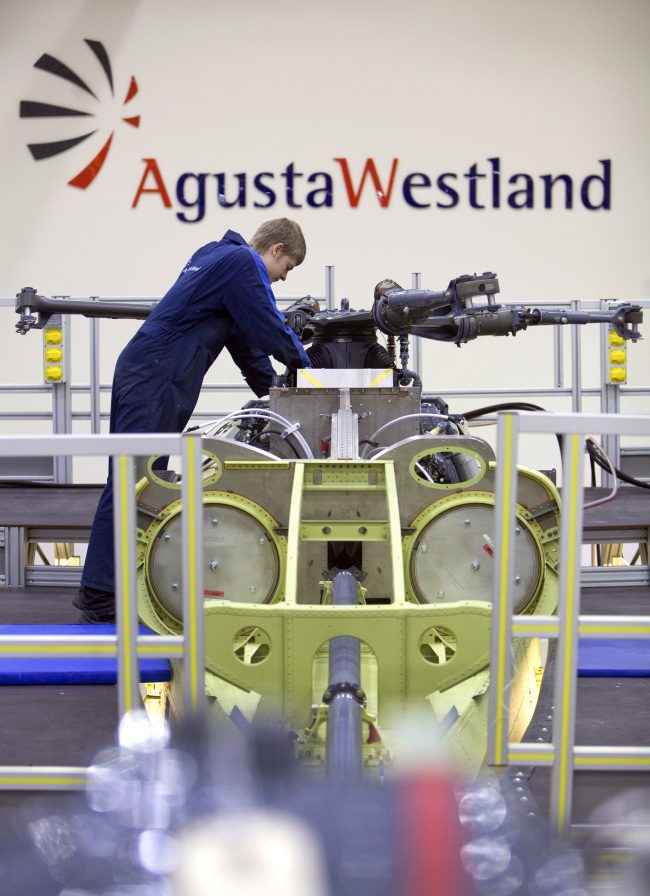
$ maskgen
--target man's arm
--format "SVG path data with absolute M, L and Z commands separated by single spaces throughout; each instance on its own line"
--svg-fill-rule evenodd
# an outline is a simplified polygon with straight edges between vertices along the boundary
M 277 307 L 263 262 L 255 252 L 248 248 L 236 253 L 236 267 L 224 296 L 224 306 L 249 344 L 268 356 L 272 356 L 288 367 L 295 369 L 310 366 L 309 359 L 297 336 L 286 325 L 284 317 Z
M 267 355 L 260 349 L 250 343 L 240 329 L 235 324 L 226 343 L 226 347 L 232 358 L 239 368 L 249 386 L 258 398 L 268 395 L 275 371 Z

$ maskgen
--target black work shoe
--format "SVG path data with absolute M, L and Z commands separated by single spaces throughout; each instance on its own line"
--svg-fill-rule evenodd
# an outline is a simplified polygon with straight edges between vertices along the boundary
M 89 609 L 83 610 L 79 618 L 79 624 L 115 624 L 116 620 L 115 614 L 109 614 L 101 616 Z
M 115 622 L 115 597 L 114 593 L 101 590 L 82 585 L 71 603 L 83 612 L 80 622 Z

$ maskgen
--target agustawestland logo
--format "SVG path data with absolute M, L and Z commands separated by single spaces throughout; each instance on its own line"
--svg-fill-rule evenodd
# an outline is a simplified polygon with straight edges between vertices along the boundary
M 204 219 L 206 211 L 242 208 L 268 209 L 283 204 L 287 209 L 345 207 L 357 209 L 363 201 L 383 210 L 402 203 L 413 210 L 444 213 L 463 207 L 479 211 L 506 209 L 519 212 L 536 208 L 548 210 L 569 210 L 581 207 L 589 211 L 610 210 L 612 191 L 612 159 L 600 159 L 580 174 L 546 172 L 536 174 L 514 169 L 498 155 L 468 164 L 465 171 L 435 170 L 436 160 L 430 156 L 419 171 L 405 171 L 398 157 L 377 164 L 372 156 L 358 161 L 339 156 L 329 159 L 323 170 L 307 171 L 292 160 L 281 171 L 262 170 L 255 173 L 190 171 L 169 175 L 151 152 L 124 175 L 133 180 L 132 208 L 153 207 L 163 210 L 175 209 L 178 221 L 195 224 Z M 20 118 L 85 118 L 97 115 L 97 111 L 25 100 L 20 105 Z M 61 78 L 101 106 L 96 93 L 64 63 L 44 53 L 34 67 Z M 27 144 L 35 160 L 42 160 L 72 149 L 99 131 L 95 129 L 64 139 Z M 112 124 L 105 129 L 111 133 L 98 154 L 68 184 L 85 190 L 99 173 L 109 151 L 114 133 Z M 100 41 L 85 40 L 110 88 L 114 100 L 113 79 L 108 53 Z M 132 76 L 122 106 L 128 104 L 139 90 Z M 138 128 L 140 115 L 121 119 Z
M 79 91 L 79 109 L 56 104 L 29 100 L 20 101 L 20 117 L 24 119 L 82 119 L 71 123 L 68 131 L 72 132 L 68 138 L 27 144 L 34 160 L 43 160 L 71 150 L 105 128 L 110 133 L 97 155 L 74 177 L 68 182 L 70 186 L 86 189 L 99 173 L 108 155 L 114 135 L 110 121 L 104 113 L 105 107 L 113 104 L 105 100 L 103 104 L 98 94 L 106 93 L 95 84 L 96 92 L 74 71 L 57 58 L 45 53 L 34 63 L 34 67 L 44 72 L 62 79 L 72 85 Z M 86 39 L 85 43 L 96 59 L 98 76 L 110 90 L 110 99 L 115 99 L 112 69 L 108 53 L 100 41 Z M 122 105 L 128 105 L 138 92 L 137 82 L 132 75 Z M 122 121 L 137 128 L 140 122 L 140 115 L 122 117 Z M 89 127 L 86 119 L 96 119 L 93 123 L 99 125 L 84 133 L 77 133 Z

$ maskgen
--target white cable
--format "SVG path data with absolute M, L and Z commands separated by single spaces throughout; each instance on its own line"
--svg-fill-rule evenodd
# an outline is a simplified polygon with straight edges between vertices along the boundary
M 289 433 L 294 435 L 303 449 L 307 458 L 312 460 L 314 456 L 308 444 L 297 428 L 300 424 L 293 424 L 285 418 L 273 411 L 266 409 L 241 409 L 216 420 L 202 424 L 201 428 L 213 426 L 220 426 L 229 421 L 235 421 L 248 418 L 259 418 L 281 423 Z M 206 435 L 212 434 L 206 432 Z
M 422 474 L 424 478 L 433 483 L 434 481 L 430 475 L 418 461 L 415 465 L 415 468 Z
M 372 443 L 380 433 L 390 426 L 404 420 L 415 418 L 434 418 L 449 421 L 450 419 L 449 415 L 440 414 L 419 412 L 421 413 L 410 414 L 399 417 L 388 422 L 381 427 L 372 435 L 368 441 Z M 364 448 L 363 458 L 367 458 L 367 452 Z

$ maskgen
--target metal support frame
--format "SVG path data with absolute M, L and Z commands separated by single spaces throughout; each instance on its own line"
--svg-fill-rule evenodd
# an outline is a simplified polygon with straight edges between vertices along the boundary
M 582 368 L 581 337 L 580 326 L 576 325 L 571 325 L 571 340 L 572 350 L 571 354 L 572 368 L 572 412 L 579 413 L 582 409 Z M 580 303 L 573 299 L 570 304 L 571 311 L 576 311 L 580 310 Z
M 164 657 L 184 660 L 187 682 L 186 713 L 197 715 L 203 713 L 204 639 L 203 633 L 204 617 L 202 612 L 203 588 L 196 552 L 202 550 L 202 515 L 201 439 L 196 435 L 62 435 L 53 440 L 50 436 L 0 436 L 0 457 L 10 455 L 41 456 L 47 450 L 56 457 L 89 456 L 102 457 L 111 456 L 114 460 L 116 569 L 120 571 L 116 579 L 117 635 L 50 636 L 16 635 L 0 636 L 0 656 L 40 657 L 45 656 L 90 656 L 117 657 L 118 707 L 121 716 L 140 703 L 138 658 L 143 657 Z M 179 453 L 183 459 L 182 497 L 188 509 L 183 535 L 185 618 L 192 621 L 181 636 L 138 635 L 135 556 L 136 548 L 134 457 Z M 0 766 L 0 789 L 65 790 L 83 789 L 88 776 L 88 769 L 73 767 L 16 767 Z
M 26 583 L 27 536 L 25 527 L 7 526 L 4 530 L 4 586 L 9 587 L 24 587 Z
M 52 429 L 54 435 L 70 433 L 72 428 L 71 423 L 72 418 L 71 397 L 71 381 L 70 347 L 71 321 L 69 315 L 59 315 L 61 328 L 63 332 L 63 369 L 64 373 L 62 382 L 52 382 Z M 58 484 L 72 483 L 72 457 L 55 455 L 54 460 L 54 482 Z
M 91 369 L 90 396 L 90 407 L 91 429 L 92 433 L 101 433 L 101 401 L 100 354 L 99 321 L 98 317 L 89 320 L 90 330 L 90 347 Z
M 609 382 L 609 331 L 607 327 L 602 327 L 600 337 L 601 371 L 602 388 L 600 409 L 602 414 L 620 414 L 620 398 L 621 386 Z M 617 433 L 603 434 L 601 438 L 603 449 L 616 468 L 620 468 L 620 439 Z M 601 470 L 601 484 L 606 487 L 612 487 L 613 479 L 609 472 Z M 612 303 L 608 300 L 603 299 L 600 304 L 603 311 L 607 311 Z
M 650 636 L 650 616 L 580 616 L 580 549 L 582 542 L 582 525 L 584 454 L 582 446 L 584 437 L 595 431 L 650 437 L 650 416 L 572 415 L 501 413 L 498 420 L 497 527 L 495 542 L 495 569 L 491 650 L 491 678 L 488 762 L 493 765 L 551 766 L 551 823 L 561 840 L 570 834 L 574 769 L 621 771 L 650 770 L 650 747 L 626 747 L 583 746 L 575 744 L 575 704 L 578 638 L 646 638 Z M 532 617 L 512 614 L 512 587 L 513 526 L 515 499 L 512 477 L 517 455 L 517 439 L 522 433 L 561 433 L 564 437 L 563 464 L 563 519 L 560 547 L 559 603 L 557 615 Z M 508 743 L 508 718 L 511 646 L 513 637 L 558 638 L 554 691 L 556 710 L 552 743 Z

